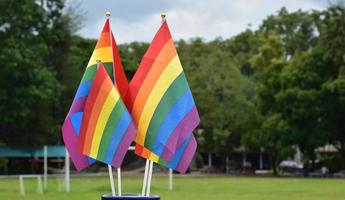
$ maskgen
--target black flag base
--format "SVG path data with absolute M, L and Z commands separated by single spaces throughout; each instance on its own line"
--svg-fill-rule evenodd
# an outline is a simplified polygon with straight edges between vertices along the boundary
M 160 197 L 155 195 L 145 196 L 143 196 L 135 194 L 123 194 L 120 196 L 112 196 L 111 194 L 107 194 L 102 196 L 101 200 L 160 200 Z

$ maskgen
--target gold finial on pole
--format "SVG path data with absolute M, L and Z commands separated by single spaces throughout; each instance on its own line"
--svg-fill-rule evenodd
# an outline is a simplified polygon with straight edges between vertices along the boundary
M 101 60 L 98 56 L 98 58 L 96 58 L 97 69 L 98 71 L 100 64 L 101 66 Z
M 161 13 L 161 16 L 162 20 L 165 20 L 167 15 L 166 13 Z
M 162 22 L 163 24 L 166 20 L 166 15 L 168 14 L 164 13 L 161 13 Z
M 112 14 L 108 11 L 105 13 L 106 17 L 110 17 L 111 15 Z

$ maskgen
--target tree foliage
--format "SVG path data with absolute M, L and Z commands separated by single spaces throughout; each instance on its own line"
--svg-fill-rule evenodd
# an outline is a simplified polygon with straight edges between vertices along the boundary
M 0 124 L 1 136 L 1 140 L 6 143 L 12 145 L 26 144 L 31 145 L 46 142 L 41 136 L 46 135 L 52 136 L 52 129 L 56 124 L 54 117 L 54 112 L 52 108 L 57 101 L 60 91 L 60 84 L 55 76 L 55 72 L 52 67 L 45 62 L 45 57 L 49 48 L 47 37 L 53 34 L 51 27 L 55 17 L 62 8 L 62 1 L 49 1 L 47 9 L 42 5 L 40 1 L 24 1 L 20 3 L 14 1 L 1 1 L 0 6 L 2 10 L 0 14 L 0 61 L 3 65 L 0 69 L 0 114 L 2 117 Z

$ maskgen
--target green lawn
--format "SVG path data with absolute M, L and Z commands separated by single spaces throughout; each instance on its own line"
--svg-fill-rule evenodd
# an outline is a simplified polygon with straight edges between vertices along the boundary
M 305 179 L 283 178 L 254 178 L 238 177 L 202 176 L 198 177 L 180 176 L 174 176 L 174 190 L 171 192 L 167 190 L 167 177 L 154 177 L 153 182 L 152 193 L 160 195 L 162 200 L 218 200 L 222 199 L 237 200 L 324 200 L 328 199 L 333 200 L 345 200 L 345 180 L 337 179 Z M 0 179 L 0 200 L 11 200 L 22 199 L 29 200 L 33 199 L 60 200 L 98 200 L 102 194 L 109 193 L 109 185 L 107 177 L 90 177 L 84 178 L 72 178 L 71 183 L 71 193 L 66 193 L 58 190 L 58 181 L 55 179 L 49 179 L 48 186 L 48 190 L 42 195 L 36 194 L 36 181 L 32 180 L 25 180 L 27 196 L 23 197 L 19 196 L 19 183 L 17 179 Z M 123 193 L 139 193 L 141 190 L 141 177 L 123 177 Z

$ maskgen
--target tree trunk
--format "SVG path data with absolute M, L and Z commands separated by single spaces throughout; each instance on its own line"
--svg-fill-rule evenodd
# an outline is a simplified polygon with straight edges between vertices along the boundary
M 229 157 L 230 156 L 226 155 L 225 162 L 226 167 L 225 165 L 226 169 L 226 174 L 229 174 L 230 172 L 229 161 Z
M 273 175 L 277 176 L 278 174 L 277 167 L 278 163 L 277 165 L 277 160 L 274 155 L 273 157 L 272 155 L 272 161 Z
M 247 171 L 246 170 L 246 150 L 244 146 L 244 149 L 242 153 L 242 164 L 243 172 Z
M 343 142 L 341 142 L 340 145 L 340 153 L 342 158 L 345 158 L 345 143 Z
M 259 169 L 262 170 L 263 170 L 263 148 L 260 148 L 259 163 Z
M 311 165 L 312 170 L 315 170 L 315 162 L 316 156 L 314 152 L 310 152 L 310 156 L 309 159 L 310 157 L 312 162 Z
M 8 166 L 9 162 L 7 158 L 5 161 L 4 170 L 4 175 L 7 175 L 8 173 Z
M 343 142 L 340 143 L 340 148 L 338 150 L 340 155 L 340 159 L 344 161 L 345 159 L 345 143 Z M 341 167 L 344 168 L 345 166 L 344 162 Z
M 212 167 L 212 154 L 210 151 L 208 154 L 208 173 L 211 173 Z

